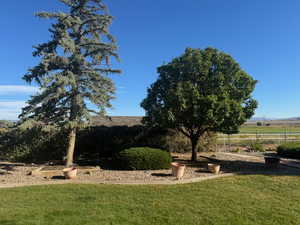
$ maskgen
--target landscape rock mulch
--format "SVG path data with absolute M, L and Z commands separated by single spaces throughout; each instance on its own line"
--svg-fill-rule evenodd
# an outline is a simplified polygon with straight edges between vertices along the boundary
M 171 182 L 177 180 L 176 178 L 172 176 L 172 172 L 171 169 L 157 170 L 136 171 L 106 170 L 102 169 L 91 172 L 91 173 L 80 171 L 80 167 L 77 175 L 76 180 L 77 181 L 96 183 L 147 183 L 165 181 L 169 181 Z M 46 176 L 35 176 L 31 175 L 31 172 L 39 168 L 42 165 L 22 165 L 22 166 L 7 162 L 0 162 L 0 187 L 12 184 L 17 184 L 15 185 L 23 184 L 27 185 L 34 184 L 47 184 L 50 180 L 52 184 L 54 182 L 60 183 L 64 182 L 64 178 L 61 176 L 48 177 Z M 206 170 L 208 160 L 202 159 L 196 164 L 191 164 L 186 160 L 182 160 L 178 159 L 178 161 L 186 164 L 186 168 L 184 176 L 182 179 L 188 179 L 200 177 L 204 177 L 214 175 Z M 47 170 L 51 170 L 51 167 L 47 166 Z M 56 169 L 61 167 L 52 167 Z
M 240 174 L 261 174 L 300 175 L 300 169 L 281 166 L 276 169 L 272 169 L 266 168 L 261 158 L 240 156 L 236 154 L 216 153 L 201 153 L 197 163 L 191 163 L 189 160 L 191 154 L 174 154 L 175 161 L 182 163 L 186 165 L 186 170 L 182 180 L 187 181 L 200 178 L 204 178 L 215 177 L 215 175 L 207 170 L 207 163 L 217 163 L 221 165 L 221 175 L 224 174 L 224 175 L 233 173 Z M 85 171 L 80 171 L 80 166 L 76 181 L 79 183 L 117 183 L 115 184 L 126 183 L 139 184 L 176 183 L 177 179 L 173 177 L 171 169 L 160 170 L 132 171 L 108 170 L 101 169 L 88 173 Z M 45 184 L 57 184 L 70 182 L 69 180 L 65 180 L 62 176 L 46 177 L 29 175 L 34 170 L 40 167 L 42 165 L 29 165 L 17 164 L 6 162 L 0 162 L 0 187 L 36 185 Z

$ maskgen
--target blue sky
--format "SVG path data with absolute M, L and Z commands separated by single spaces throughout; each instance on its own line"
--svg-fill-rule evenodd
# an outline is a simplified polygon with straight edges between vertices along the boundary
M 259 101 L 259 107 L 256 112 L 256 117 L 286 118 L 300 116 L 299 84 L 300 80 L 300 13 L 300 1 L 296 0 L 228 0 L 224 1 L 220 0 L 164 0 L 160 1 L 146 0 L 104 0 L 115 18 L 111 31 L 118 41 L 121 62 L 115 66 L 123 70 L 122 75 L 112 75 L 117 87 L 117 98 L 113 102 L 114 109 L 108 111 L 110 115 L 145 115 L 139 104 L 146 95 L 146 90 L 157 78 L 156 68 L 162 64 L 183 53 L 185 47 L 202 48 L 209 46 L 217 48 L 233 56 L 245 71 L 259 81 L 253 96 Z M 49 40 L 48 29 L 51 21 L 37 19 L 33 14 L 39 11 L 52 11 L 65 10 L 57 0 L 11 0 L 2 2 L 0 10 L 0 26 L 2 30 L 0 38 L 0 59 L 1 63 L 0 72 L 0 119 L 15 119 L 30 95 L 36 92 L 36 88 L 28 86 L 21 78 L 31 66 L 37 65 L 38 59 L 32 57 L 32 46 Z

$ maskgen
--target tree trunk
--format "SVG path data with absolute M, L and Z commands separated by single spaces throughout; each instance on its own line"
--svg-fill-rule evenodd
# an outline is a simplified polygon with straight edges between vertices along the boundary
M 68 139 L 67 157 L 66 166 L 69 167 L 73 165 L 73 158 L 75 146 L 76 136 L 76 128 L 72 128 L 70 131 Z
M 192 137 L 194 138 L 189 139 L 191 140 L 192 148 L 192 154 L 191 161 L 196 162 L 197 160 L 197 149 L 196 149 L 198 141 L 198 138 Z

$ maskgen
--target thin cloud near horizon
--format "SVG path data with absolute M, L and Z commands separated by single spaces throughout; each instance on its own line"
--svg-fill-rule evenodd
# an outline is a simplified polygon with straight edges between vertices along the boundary
M 26 98 L 30 96 L 29 95 L 37 93 L 39 90 L 39 88 L 34 86 L 20 85 L 0 85 L 0 119 L 3 120 L 16 120 L 21 112 L 21 109 L 26 105 L 26 101 L 23 99 L 28 99 Z
M 0 85 L 0 95 L 11 94 L 15 94 L 26 93 L 31 94 L 29 93 L 34 93 L 39 91 L 39 88 L 34 86 L 20 85 Z
M 20 113 L 31 95 L 36 93 L 40 90 L 39 88 L 35 86 L 19 85 L 0 85 L 0 120 L 17 120 Z M 118 95 L 126 92 L 126 88 L 123 86 L 118 86 L 116 87 L 117 89 L 116 94 Z M 110 114 L 114 114 L 112 109 L 108 109 L 108 112 L 110 112 Z
M 26 102 L 24 101 L 0 101 L 0 120 L 15 120 L 17 119 L 19 114 L 21 113 L 21 109 L 26 105 Z

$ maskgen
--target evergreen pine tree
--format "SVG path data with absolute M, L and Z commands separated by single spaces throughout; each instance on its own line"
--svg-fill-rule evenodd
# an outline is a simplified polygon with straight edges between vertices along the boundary
M 72 165 L 77 130 L 89 121 L 91 114 L 96 114 L 105 115 L 105 109 L 111 107 L 110 100 L 113 98 L 115 89 L 112 81 L 107 75 L 114 73 L 120 73 L 120 71 L 112 69 L 109 62 L 111 57 L 118 59 L 116 42 L 108 29 L 112 22 L 113 17 L 109 15 L 107 9 L 101 0 L 58 0 L 67 6 L 68 12 L 60 12 L 54 13 L 42 12 L 37 14 L 38 17 L 56 20 L 49 30 L 51 34 L 51 40 L 45 43 L 36 46 L 33 56 L 42 58 L 38 65 L 30 69 L 23 79 L 30 83 L 35 82 L 40 86 L 40 92 L 32 97 L 28 102 L 27 106 L 23 108 L 20 116 L 21 122 L 31 119 L 37 121 L 41 121 L 46 124 L 54 124 L 69 131 L 66 166 Z M 91 103 L 99 108 L 99 110 L 94 110 L 90 107 Z

